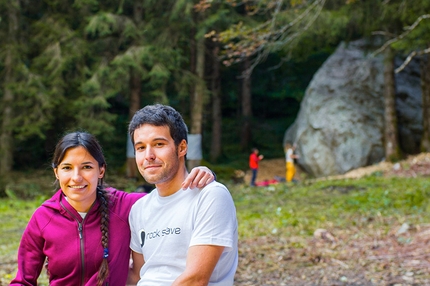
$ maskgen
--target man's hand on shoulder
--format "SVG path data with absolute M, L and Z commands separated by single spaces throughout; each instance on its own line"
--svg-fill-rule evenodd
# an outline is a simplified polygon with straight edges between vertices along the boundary
M 188 188 L 192 189 L 198 187 L 198 188 L 202 188 L 204 187 L 213 181 L 214 181 L 215 177 L 213 172 L 208 168 L 204 166 L 200 166 L 192 169 L 182 184 L 181 188 L 184 190 Z

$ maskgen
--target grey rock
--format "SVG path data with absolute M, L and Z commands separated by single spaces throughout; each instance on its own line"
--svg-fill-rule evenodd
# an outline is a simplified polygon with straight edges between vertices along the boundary
M 315 74 L 305 93 L 300 110 L 295 122 L 288 129 L 285 134 L 283 143 L 289 142 L 297 144 L 297 153 L 301 156 L 297 163 L 305 170 L 315 177 L 342 174 L 351 170 L 376 163 L 384 159 L 383 132 L 384 128 L 383 63 L 381 56 L 373 57 L 367 53 L 368 42 L 360 40 L 348 44 L 342 43 Z M 421 94 L 419 82 L 419 68 L 417 73 L 416 66 L 410 65 L 407 69 L 396 75 L 398 97 L 396 102 L 399 121 L 400 140 L 402 149 L 415 150 L 419 142 L 422 129 L 420 116 L 421 100 Z

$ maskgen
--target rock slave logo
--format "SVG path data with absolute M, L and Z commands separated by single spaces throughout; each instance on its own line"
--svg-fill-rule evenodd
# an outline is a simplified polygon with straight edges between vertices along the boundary
M 181 233 L 181 228 L 179 227 L 166 227 L 166 228 L 159 230 L 157 229 L 153 231 L 149 232 L 145 232 L 145 230 L 144 229 L 140 230 L 140 244 L 142 248 L 145 244 L 145 240 L 149 240 L 159 238 L 170 235 L 180 235 Z
M 145 232 L 142 228 L 142 230 L 140 230 L 140 245 L 142 248 L 145 242 Z

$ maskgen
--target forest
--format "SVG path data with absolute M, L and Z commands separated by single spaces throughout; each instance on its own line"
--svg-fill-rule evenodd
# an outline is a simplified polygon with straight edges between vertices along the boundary
M 109 166 L 108 183 L 127 192 L 134 192 L 139 182 L 125 178 L 127 126 L 132 115 L 143 106 L 155 103 L 168 104 L 180 111 L 188 125 L 189 133 L 201 138 L 202 159 L 191 163 L 209 166 L 230 190 L 237 211 L 239 240 L 239 263 L 235 278 L 236 286 L 265 285 L 430 285 L 430 182 L 430 19 L 430 0 L 82 0 L 0 0 L 0 285 L 8 285 L 17 272 L 17 250 L 23 232 L 34 210 L 52 194 L 54 177 L 49 163 L 57 140 L 67 131 L 84 130 L 95 134 L 102 145 Z M 340 45 L 362 39 L 377 39 L 378 45 L 368 47 L 368 57 L 383 57 L 383 142 L 386 161 L 337 176 L 315 178 L 301 172 L 297 183 L 280 183 L 262 187 L 249 187 L 248 173 L 241 183 L 228 181 L 237 169 L 248 170 L 248 157 L 252 147 L 257 147 L 264 156 L 259 172 L 260 180 L 285 175 L 284 135 L 297 119 L 309 85 L 320 68 Z M 420 68 L 419 76 L 422 104 L 422 125 L 418 155 L 410 156 L 399 142 L 398 113 L 396 107 L 396 75 L 418 60 Z M 46 270 L 37 283 L 48 286 Z
M 385 153 L 387 159 L 395 161 L 404 155 L 398 144 L 396 118 L 394 75 L 415 58 L 420 58 L 423 110 L 423 130 L 421 151 L 430 151 L 430 79 L 428 54 L 430 50 L 430 0 L 203 0 L 147 1 L 141 0 L 102 1 L 96 0 L 47 0 L 34 2 L 29 0 L 0 0 L 0 101 L 0 181 L 7 180 L 9 173 L 47 167 L 55 142 L 65 132 L 72 130 L 85 130 L 95 134 L 102 144 L 111 168 L 121 172 L 125 163 L 127 124 L 134 112 L 145 105 L 157 102 L 171 105 L 181 112 L 188 125 L 190 134 L 200 134 L 202 139 L 203 163 L 246 168 L 250 147 L 257 147 L 269 158 L 283 157 L 282 140 L 285 131 L 294 121 L 307 86 L 315 73 L 339 43 L 364 38 L 381 37 L 381 45 L 368 53 L 384 56 Z M 394 57 L 402 57 L 403 65 L 394 67 Z

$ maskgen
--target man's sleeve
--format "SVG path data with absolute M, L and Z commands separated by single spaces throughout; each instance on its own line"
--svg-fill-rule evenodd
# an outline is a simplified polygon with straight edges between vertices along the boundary
M 210 185 L 202 190 L 199 205 L 196 216 L 195 225 L 190 243 L 190 246 L 197 245 L 213 245 L 225 247 L 227 251 L 232 249 L 236 240 L 237 232 L 237 226 L 236 211 L 233 200 L 230 193 L 226 187 L 220 184 L 216 183 Z

